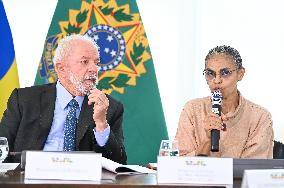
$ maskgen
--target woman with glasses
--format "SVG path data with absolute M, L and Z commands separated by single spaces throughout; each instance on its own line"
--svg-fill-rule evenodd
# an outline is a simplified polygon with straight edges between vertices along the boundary
M 201 155 L 225 157 L 240 158 L 272 158 L 273 148 L 273 134 L 271 114 L 264 108 L 244 98 L 237 88 L 237 83 L 242 80 L 245 72 L 239 52 L 232 47 L 223 45 L 225 46 L 218 46 L 210 50 L 205 59 L 205 68 L 203 73 L 211 92 L 218 91 L 222 93 L 221 112 L 220 116 L 212 112 L 212 106 L 211 97 L 200 98 L 191 100 L 187 102 L 182 111 L 180 116 L 179 125 L 177 130 L 176 137 L 179 143 L 180 155 L 185 155 L 190 156 Z M 220 131 L 219 152 L 211 152 L 211 129 L 216 129 Z

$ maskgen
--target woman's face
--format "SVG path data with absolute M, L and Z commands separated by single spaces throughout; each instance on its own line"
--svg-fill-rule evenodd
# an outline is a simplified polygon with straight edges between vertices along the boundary
M 229 98 L 227 97 L 236 92 L 237 92 L 237 82 L 241 80 L 243 77 L 245 70 L 242 68 L 238 70 L 235 64 L 233 59 L 229 56 L 224 54 L 215 54 L 217 55 L 213 55 L 208 59 L 205 70 L 204 72 L 207 83 L 211 91 L 211 92 L 215 90 L 221 90 L 224 99 Z

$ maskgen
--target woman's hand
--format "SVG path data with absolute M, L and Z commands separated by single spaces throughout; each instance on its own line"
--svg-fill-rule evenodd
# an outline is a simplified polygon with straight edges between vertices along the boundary
M 210 154 L 211 138 L 210 140 L 211 135 L 211 131 L 212 129 L 223 130 L 224 128 L 224 121 L 227 121 L 227 119 L 225 115 L 223 114 L 220 116 L 212 112 L 213 113 L 208 114 L 208 115 L 204 120 L 204 127 L 206 134 L 207 137 L 206 138 L 200 145 L 196 152 L 197 155 L 205 155 L 209 156 Z
M 228 120 L 227 119 L 227 117 L 223 114 L 221 114 L 221 116 L 218 115 L 212 112 L 213 113 L 208 114 L 208 115 L 204 120 L 204 128 L 206 132 L 207 138 L 210 139 L 211 135 L 211 131 L 212 129 L 223 130 L 224 128 L 224 121 Z

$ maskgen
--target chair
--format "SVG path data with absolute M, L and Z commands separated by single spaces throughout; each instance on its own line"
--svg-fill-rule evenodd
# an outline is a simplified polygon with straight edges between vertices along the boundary
M 274 141 L 273 154 L 273 159 L 284 159 L 284 144 L 280 142 L 276 141 Z

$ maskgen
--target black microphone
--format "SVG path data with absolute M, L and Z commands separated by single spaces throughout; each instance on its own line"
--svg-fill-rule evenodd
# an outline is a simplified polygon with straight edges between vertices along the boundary
M 211 98 L 212 106 L 212 112 L 221 116 L 221 108 L 222 98 L 222 94 L 220 90 L 215 90 L 212 94 Z M 219 150 L 220 131 L 221 130 L 216 129 L 212 129 L 211 132 L 211 151 L 214 152 L 218 152 Z
M 92 79 L 95 80 L 95 82 L 94 80 L 95 84 L 93 84 L 91 89 L 90 90 L 86 92 L 87 97 L 88 96 L 92 93 L 89 91 L 96 89 L 98 84 L 98 80 L 97 76 L 93 75 L 92 75 L 88 77 L 88 79 Z

